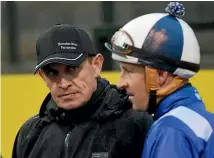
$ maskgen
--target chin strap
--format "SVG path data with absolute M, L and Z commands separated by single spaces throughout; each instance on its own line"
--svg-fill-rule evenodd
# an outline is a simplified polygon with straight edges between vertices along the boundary
M 156 101 L 157 99 L 156 90 L 150 90 L 149 98 L 148 111 L 149 114 L 154 114 L 157 108 L 156 103 L 157 105 Z
M 187 80 L 187 79 L 182 78 L 178 76 L 177 75 L 169 85 L 162 89 L 158 89 L 157 84 L 157 78 L 158 74 L 157 70 L 146 66 L 145 68 L 146 76 L 146 84 L 147 92 L 150 94 L 149 97 L 148 111 L 150 114 L 154 114 L 156 112 L 157 106 L 157 97 L 161 97 L 169 95 L 171 93 L 183 85 Z

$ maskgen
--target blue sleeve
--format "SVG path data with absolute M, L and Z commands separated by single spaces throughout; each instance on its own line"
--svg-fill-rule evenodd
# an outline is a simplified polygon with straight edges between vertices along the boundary
M 213 150 L 214 146 L 214 133 L 213 131 L 208 141 L 205 149 L 204 152 L 203 158 L 214 158 L 214 148 Z
M 142 158 L 192 158 L 194 154 L 192 150 L 191 151 L 191 146 L 186 138 L 182 132 L 176 129 L 170 127 L 166 127 L 154 131 L 154 132 L 149 133 L 148 137 L 145 143 L 144 148 L 142 155 Z

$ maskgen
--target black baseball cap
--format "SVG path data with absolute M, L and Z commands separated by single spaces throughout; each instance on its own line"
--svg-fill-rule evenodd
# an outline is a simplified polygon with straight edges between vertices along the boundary
M 94 56 L 97 54 L 94 47 L 93 43 L 89 35 L 83 30 L 77 27 L 67 24 L 56 24 L 47 30 L 42 34 L 40 36 L 37 41 L 36 45 L 37 59 L 37 66 L 36 64 L 34 73 L 36 73 L 39 69 L 48 64 L 53 63 L 59 63 L 71 66 L 78 66 L 89 56 Z

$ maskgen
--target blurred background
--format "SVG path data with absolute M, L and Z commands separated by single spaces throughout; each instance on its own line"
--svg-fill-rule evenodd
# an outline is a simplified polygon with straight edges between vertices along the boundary
M 87 31 L 95 42 L 97 50 L 104 55 L 105 59 L 103 70 L 118 70 L 117 64 L 111 60 L 111 54 L 104 47 L 104 42 L 110 39 L 114 32 L 119 28 L 132 19 L 143 14 L 154 12 L 163 12 L 168 2 L 134 2 L 136 1 L 124 2 L 99 1 L 89 2 L 91 1 L 83 2 L 79 1 L 61 2 L 12 2 L 1 2 L 2 22 L 2 48 L 1 52 L 2 56 L 2 73 L 32 73 L 36 62 L 35 43 L 40 34 L 53 25 L 59 23 L 68 23 L 79 27 Z M 186 9 L 186 14 L 183 19 L 190 24 L 195 32 L 201 47 L 201 68 L 214 68 L 214 43 L 213 39 L 214 35 L 214 2 L 201 2 L 182 2 Z
M 44 98 L 47 94 L 48 90 L 40 77 L 32 74 L 36 63 L 36 48 L 35 50 L 36 41 L 40 34 L 53 25 L 60 23 L 68 23 L 79 27 L 87 31 L 92 38 L 96 46 L 97 51 L 103 54 L 105 59 L 101 76 L 108 79 L 112 83 L 117 83 L 119 72 L 118 64 L 111 59 L 111 53 L 104 48 L 104 42 L 109 41 L 114 33 L 116 31 L 126 23 L 132 19 L 144 14 L 158 12 L 164 12 L 165 8 L 169 2 L 152 2 L 139 1 L 137 2 L 132 1 L 120 2 L 103 1 L 85 2 L 78 1 L 54 2 L 40 2 L 38 1 L 32 2 L 5 1 L 1 3 L 1 91 L 2 91 L 1 98 L 1 126 L 2 128 L 0 140 L 2 147 L 0 151 L 4 158 L 11 158 L 12 149 L 16 134 L 23 123 L 30 117 L 38 113 L 41 104 Z M 201 49 L 201 71 L 190 81 L 198 90 L 209 111 L 214 112 L 214 95 L 213 91 L 214 87 L 214 9 L 214 2 L 182 2 L 186 10 L 186 14 L 183 19 L 193 28 L 198 39 Z

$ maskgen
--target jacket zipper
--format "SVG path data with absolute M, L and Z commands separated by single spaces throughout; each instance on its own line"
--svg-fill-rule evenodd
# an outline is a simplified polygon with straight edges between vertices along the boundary
M 73 123 L 72 126 L 70 126 L 69 130 L 65 138 L 64 143 L 64 158 L 68 158 L 69 154 L 68 150 L 70 135 L 71 137 L 71 133 L 73 129 L 76 125 L 77 124 Z
M 65 138 L 64 143 L 64 158 L 68 158 L 68 148 L 70 135 L 70 132 L 68 132 Z

